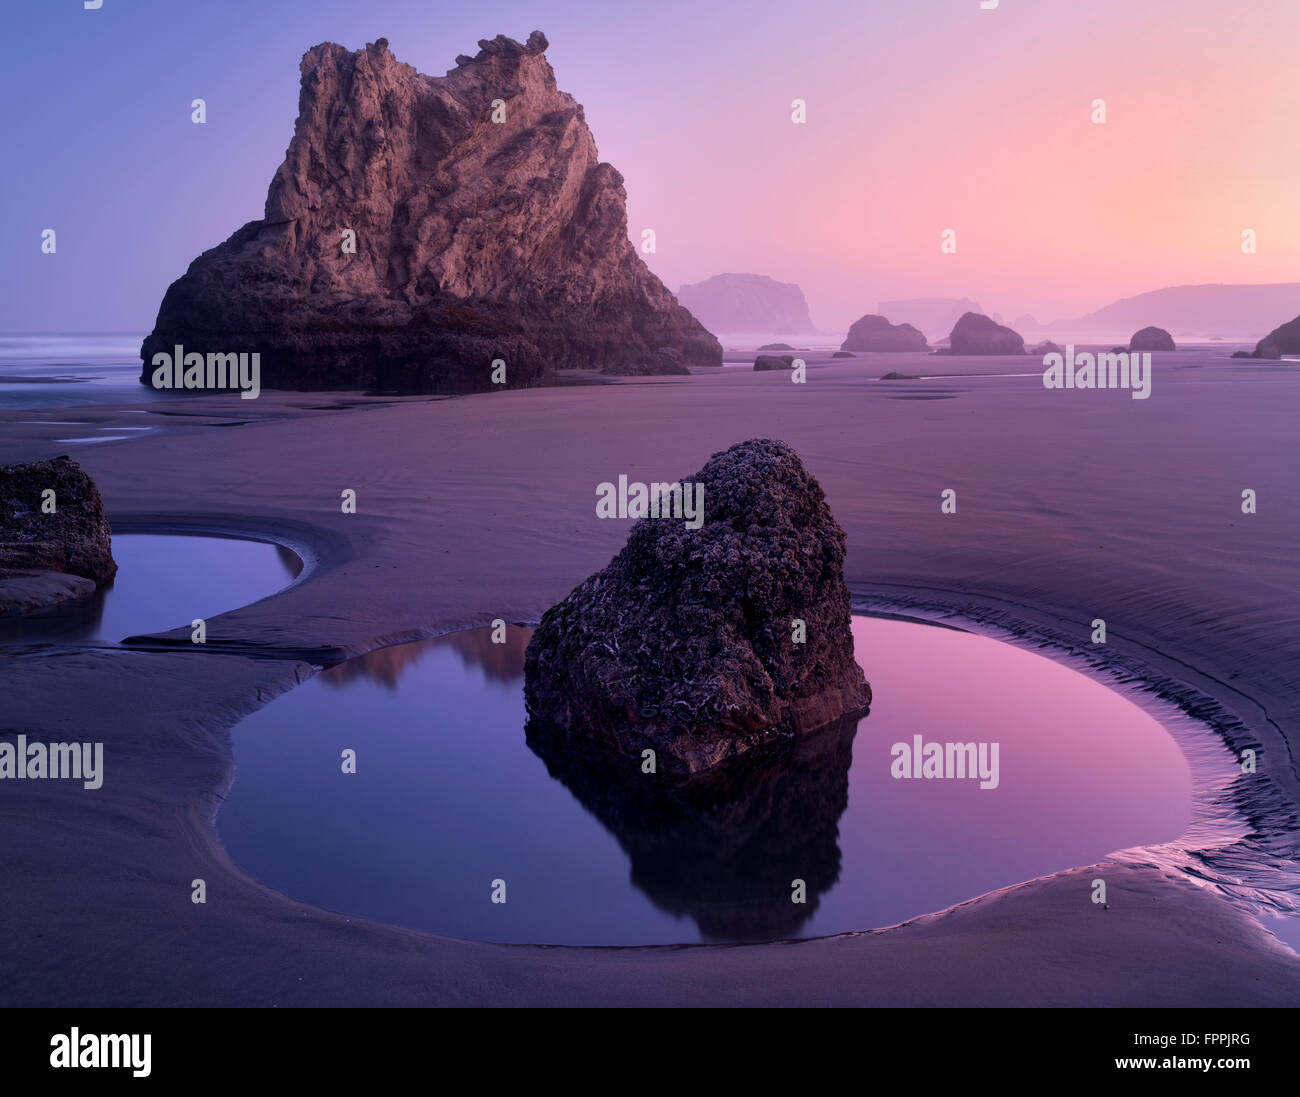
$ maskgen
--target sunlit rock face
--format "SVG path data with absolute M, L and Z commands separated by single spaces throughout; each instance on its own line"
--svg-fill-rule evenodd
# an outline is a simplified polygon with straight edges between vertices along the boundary
M 391 392 L 460 392 L 546 384 L 558 368 L 601 368 L 669 349 L 687 365 L 721 365 L 721 347 L 646 267 L 627 235 L 626 197 L 621 174 L 599 158 L 580 103 L 557 88 L 540 31 L 523 44 L 499 35 L 442 77 L 425 76 L 395 58 L 384 38 L 355 52 L 327 42 L 304 55 L 298 118 L 285 160 L 271 182 L 263 219 L 246 224 L 223 243 L 198 257 L 164 296 L 154 331 L 142 344 L 142 383 L 152 384 L 154 354 L 259 352 L 263 387 L 306 389 L 363 387 Z
M 703 493 L 703 523 L 694 529 L 682 518 L 644 517 L 633 527 L 626 546 L 604 570 L 592 576 L 544 614 L 525 655 L 525 698 L 531 720 L 553 727 L 548 736 L 621 771 L 632 773 L 647 748 L 653 750 L 662 771 L 675 776 L 700 773 L 764 744 L 794 738 L 870 706 L 871 691 L 853 655 L 850 597 L 842 575 L 847 536 L 830 513 L 823 491 L 792 448 L 780 441 L 750 440 L 715 455 L 683 488 Z

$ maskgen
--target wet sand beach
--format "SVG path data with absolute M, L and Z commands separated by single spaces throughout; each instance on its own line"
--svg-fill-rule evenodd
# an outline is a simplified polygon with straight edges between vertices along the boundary
M 68 782 L 11 782 L 0 802 L 0 875 L 9 885 L 0 913 L 0 1001 L 7 1005 L 749 1004 L 1223 1006 L 1300 1004 L 1300 958 L 1269 935 L 1248 907 L 1296 905 L 1300 755 L 1300 489 L 1293 475 L 1300 461 L 1300 362 L 1228 361 L 1230 347 L 1157 354 L 1150 400 L 1121 391 L 1046 391 L 1038 358 L 960 359 L 901 354 L 810 358 L 807 384 L 738 368 L 445 399 L 264 392 L 256 401 L 220 396 L 81 408 L 0 410 L 0 464 L 72 454 L 96 480 L 115 531 L 206 531 L 274 539 L 298 551 L 308 567 L 285 591 L 207 621 L 208 643 L 197 652 L 182 629 L 137 645 L 30 648 L 0 660 L 0 726 L 51 739 L 103 739 L 106 782 L 94 794 Z M 534 620 L 621 548 L 632 522 L 595 518 L 595 485 L 604 480 L 680 480 L 726 446 L 751 437 L 782 438 L 798 451 L 848 535 L 847 579 L 857 605 L 968 625 L 1090 665 L 1097 675 L 1147 683 L 1215 727 L 1232 749 L 1258 751 L 1258 773 L 1240 776 L 1219 805 L 1246 818 L 1255 833 L 1222 850 L 1175 843 L 1030 881 L 887 930 L 757 946 L 591 949 L 490 945 L 431 936 L 330 913 L 286 899 L 229 863 L 212 821 L 233 774 L 228 728 L 323 665 L 388 644 L 490 623 Z M 107 443 L 69 447 L 69 419 L 99 428 L 154 427 Z M 1107 880 L 1108 910 L 1090 902 L 1090 881 Z M 1106 619 L 1107 644 L 1089 642 L 1096 617 Z M 207 883 L 207 904 L 190 903 L 195 878 Z M 940 513 L 943 490 L 956 491 L 956 514 Z M 1257 493 L 1258 513 L 1242 514 L 1243 490 Z M 343 490 L 356 491 L 357 514 L 341 512 Z M 923 379 L 880 381 L 887 370 Z

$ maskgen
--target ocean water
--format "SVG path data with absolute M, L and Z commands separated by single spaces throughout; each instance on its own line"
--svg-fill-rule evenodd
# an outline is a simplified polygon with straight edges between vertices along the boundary
M 621 781 L 585 773 L 572 753 L 526 730 L 521 665 L 530 630 L 512 627 L 501 646 L 483 629 L 379 650 L 327 670 L 248 717 L 233 730 L 236 780 L 217 818 L 218 833 L 237 865 L 290 896 L 328 909 L 441 934 L 505 942 L 621 945 L 791 938 L 888 926 L 1029 878 L 1101 860 L 1117 849 L 1172 840 L 1184 831 L 1192 812 L 1190 766 L 1167 731 L 1141 707 L 1097 681 L 1044 656 L 972 633 L 909 622 L 861 617 L 853 623 L 857 654 L 876 695 L 870 715 L 819 737 L 778 765 L 750 772 L 684 807 L 663 807 L 638 769 Z M 922 741 L 998 744 L 997 787 L 969 778 L 894 777 L 897 744 L 911 744 Z M 345 772 L 344 751 L 355 751 L 355 772 Z
M 0 409 L 69 407 L 91 404 L 124 404 L 164 398 L 168 395 L 138 382 L 141 365 L 139 354 L 143 334 L 99 333 L 63 335 L 0 335 Z

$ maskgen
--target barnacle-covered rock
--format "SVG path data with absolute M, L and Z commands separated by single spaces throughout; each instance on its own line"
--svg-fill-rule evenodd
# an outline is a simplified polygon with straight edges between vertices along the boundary
M 604 570 L 592 576 L 544 615 L 527 649 L 525 697 L 531 721 L 547 726 L 546 735 L 632 771 L 648 747 L 665 773 L 697 774 L 760 745 L 804 734 L 846 715 L 865 713 L 871 692 L 853 653 L 850 597 L 842 575 L 847 536 L 831 515 L 822 490 L 791 447 L 777 440 L 749 440 L 716 455 L 685 485 L 703 485 L 703 524 L 694 529 L 679 517 L 642 518 L 633 528 L 626 546 Z
M 0 616 L 28 611 L 93 592 L 97 583 L 111 582 L 118 569 L 112 555 L 110 528 L 98 490 L 92 479 L 68 456 L 0 468 Z

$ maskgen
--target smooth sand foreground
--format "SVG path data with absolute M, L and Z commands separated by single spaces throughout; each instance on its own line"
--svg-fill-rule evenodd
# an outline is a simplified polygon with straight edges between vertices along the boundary
M 1299 367 L 1292 363 L 1228 362 L 1225 350 L 1157 355 L 1153 395 L 1044 390 L 1038 360 L 881 355 L 812 364 L 805 386 L 779 374 L 727 369 L 690 376 L 441 399 L 378 400 L 329 394 L 199 398 L 121 408 L 0 412 L 0 464 L 70 453 L 96 478 L 116 529 L 211 529 L 267 536 L 300 548 L 312 565 L 303 581 L 261 602 L 210 620 L 202 651 L 180 630 L 142 650 L 60 649 L 0 660 L 0 725 L 37 737 L 105 742 L 105 786 L 91 793 L 72 782 L 7 782 L 0 790 L 0 1002 L 7 1005 L 611 1004 L 1142 1005 L 1300 1005 L 1300 960 L 1223 894 L 1250 892 L 1293 904 L 1297 842 L 1300 615 Z M 1257 832 L 1228 851 L 1141 850 L 1010 888 L 886 931 L 761 946 L 619 949 L 538 948 L 457 941 L 348 918 L 294 902 L 248 878 L 227 860 L 211 823 L 233 773 L 228 727 L 312 673 L 310 664 L 501 618 L 530 621 L 619 550 L 631 522 L 595 519 L 595 485 L 602 480 L 676 480 L 694 473 L 712 453 L 747 437 L 780 437 L 799 450 L 849 535 L 848 580 L 861 605 L 903 605 L 927 616 L 957 615 L 1151 683 L 1216 724 L 1233 747 L 1259 750 L 1260 773 L 1237 779 L 1230 797 Z M 70 429 L 23 422 L 42 418 L 161 428 L 130 440 L 83 447 L 54 442 Z M 1088 644 L 1091 619 L 1105 617 L 1110 640 L 1102 651 Z M 1107 879 L 1109 910 L 1091 904 L 1089 882 Z M 958 514 L 940 514 L 942 489 L 957 490 Z M 192 879 L 207 880 L 207 905 L 190 903 Z M 886 370 L 944 378 L 878 382 Z M 357 491 L 358 514 L 341 513 L 342 489 Z M 1258 514 L 1241 513 L 1243 489 L 1258 492 Z

